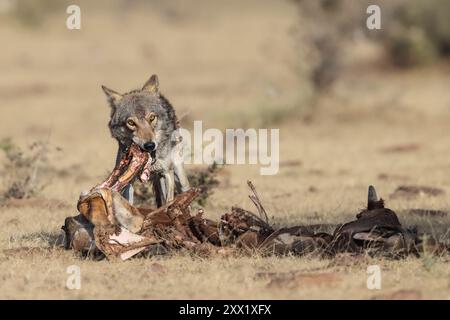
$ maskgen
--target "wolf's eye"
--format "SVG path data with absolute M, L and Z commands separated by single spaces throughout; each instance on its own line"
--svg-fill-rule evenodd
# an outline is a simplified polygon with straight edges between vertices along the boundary
M 128 121 L 127 119 L 127 125 L 131 127 L 135 127 L 135 122 L 133 120 L 129 119 Z

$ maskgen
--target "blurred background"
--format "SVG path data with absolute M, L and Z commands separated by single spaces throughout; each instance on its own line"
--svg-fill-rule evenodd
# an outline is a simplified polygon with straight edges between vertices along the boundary
M 450 112 L 449 74 L 450 34 L 450 2 L 445 0 L 371 1 L 333 0 L 276 0 L 216 1 L 212 0 L 168 1 L 157 0 L 75 1 L 81 7 L 81 30 L 68 30 L 66 9 L 73 1 L 47 0 L 0 0 L 0 67 L 0 132 L 4 187 L 8 196 L 21 198 L 40 194 L 74 203 L 80 191 L 93 185 L 113 167 L 116 145 L 107 128 L 109 109 L 100 86 L 105 85 L 120 92 L 138 88 L 154 73 L 159 75 L 161 90 L 175 107 L 184 127 L 191 128 L 193 120 L 203 120 L 204 127 L 233 128 L 281 128 L 280 174 L 266 179 L 258 176 L 258 169 L 230 167 L 228 190 L 236 190 L 236 201 L 245 201 L 245 194 L 241 196 L 247 178 L 260 179 L 264 188 L 293 200 L 285 211 L 290 212 L 299 205 L 292 193 L 308 193 L 308 199 L 321 199 L 332 190 L 341 190 L 341 196 L 352 190 L 361 190 L 374 181 L 392 190 L 407 176 L 412 183 L 429 182 L 446 187 L 450 182 L 442 174 L 450 147 L 445 140 Z M 381 8 L 381 30 L 368 30 L 366 26 L 368 4 L 378 4 Z M 14 186 L 21 170 L 27 171 L 20 180 L 33 182 L 34 191 L 15 192 L 24 186 Z M 223 195 L 213 202 L 222 208 L 229 203 Z M 42 191 L 35 186 L 43 178 Z M 39 170 L 29 170 L 40 161 Z M 318 204 L 313 201 L 304 210 Z M 23 155 L 34 150 L 36 155 Z

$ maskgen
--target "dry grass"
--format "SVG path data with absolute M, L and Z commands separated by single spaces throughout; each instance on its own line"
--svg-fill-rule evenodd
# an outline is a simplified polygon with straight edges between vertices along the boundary
M 52 15 L 36 30 L 12 24 L 0 27 L 0 35 L 9 45 L 3 48 L 0 57 L 2 72 L 0 79 L 1 118 L 0 137 L 13 137 L 20 147 L 45 138 L 63 149 L 51 163 L 57 175 L 36 200 L 16 201 L 0 207 L 0 277 L 0 298 L 232 298 L 353 299 L 407 297 L 450 299 L 450 269 L 447 257 L 391 261 L 373 258 L 325 260 L 309 257 L 262 258 L 256 257 L 202 259 L 183 254 L 148 260 L 133 260 L 121 263 L 83 261 L 69 252 L 55 250 L 3 251 L 23 247 L 48 248 L 56 239 L 65 217 L 74 214 L 79 192 L 97 183 L 113 165 L 116 147 L 106 128 L 109 112 L 99 85 L 103 83 L 120 91 L 140 86 L 151 73 L 158 73 L 163 91 L 173 103 L 180 115 L 186 113 L 185 124 L 194 119 L 203 119 L 205 127 L 236 127 L 270 121 L 271 115 L 256 119 L 260 105 L 278 115 L 281 108 L 294 105 L 305 91 L 294 66 L 298 56 L 291 35 L 298 22 L 294 4 L 280 1 L 247 2 L 238 9 L 210 1 L 201 12 L 185 7 L 175 10 L 159 5 L 151 10 L 130 9 L 115 13 L 85 10 L 82 31 L 66 31 L 60 15 Z M 344 65 L 344 72 L 331 91 L 316 101 L 316 109 L 306 121 L 291 115 L 280 124 L 281 162 L 279 175 L 262 177 L 257 166 L 226 166 L 217 178 L 226 182 L 207 200 L 206 215 L 216 219 L 234 204 L 251 209 L 245 180 L 252 180 L 274 222 L 281 224 L 316 223 L 337 223 L 351 219 L 365 203 L 367 185 L 373 184 L 405 225 L 416 224 L 443 234 L 450 224 L 450 217 L 426 218 L 407 215 L 403 210 L 413 208 L 449 210 L 450 176 L 446 174 L 449 169 L 450 144 L 447 138 L 450 99 L 448 65 L 403 72 L 379 68 L 377 50 L 364 44 L 352 46 L 351 66 Z M 433 186 L 444 189 L 445 195 L 389 199 L 391 193 L 402 184 Z M 366 267 L 378 263 L 382 269 L 382 291 L 371 291 L 366 288 Z M 65 289 L 67 266 L 81 266 L 82 286 L 80 290 Z M 413 144 L 420 147 L 397 152 L 384 152 L 394 146 Z

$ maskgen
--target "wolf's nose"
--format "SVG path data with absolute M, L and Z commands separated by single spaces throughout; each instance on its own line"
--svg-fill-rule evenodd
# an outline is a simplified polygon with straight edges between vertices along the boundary
M 148 142 L 143 145 L 145 146 L 143 146 L 145 151 L 149 151 L 150 152 L 155 150 L 156 144 L 153 142 Z

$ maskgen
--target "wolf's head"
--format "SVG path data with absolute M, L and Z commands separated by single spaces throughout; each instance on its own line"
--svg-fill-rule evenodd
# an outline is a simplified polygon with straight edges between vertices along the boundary
M 156 75 L 152 75 L 149 80 L 145 83 L 141 90 L 136 90 L 121 94 L 104 86 L 102 88 L 106 95 L 111 108 L 111 115 L 109 125 L 111 135 L 123 145 L 128 146 L 133 142 L 140 146 L 144 151 L 153 152 L 157 149 L 159 144 L 167 140 L 167 138 L 176 127 L 176 118 L 172 107 L 166 99 L 160 94 L 158 78 Z

